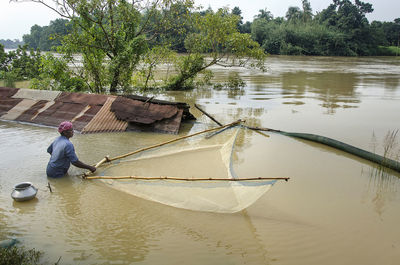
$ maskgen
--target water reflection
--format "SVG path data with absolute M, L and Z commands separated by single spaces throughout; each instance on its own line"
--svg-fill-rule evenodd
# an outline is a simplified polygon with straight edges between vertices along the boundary
M 282 76 L 282 82 L 281 86 L 284 93 L 289 94 L 284 98 L 292 98 L 297 100 L 290 102 L 285 103 L 299 105 L 306 104 L 302 101 L 298 101 L 298 99 L 306 99 L 312 97 L 322 102 L 320 105 L 325 108 L 327 114 L 334 114 L 336 108 L 356 108 L 361 101 L 359 93 L 356 91 L 360 81 L 358 76 L 353 73 L 328 72 L 318 73 L 300 71 L 292 73 L 284 73 Z
M 37 197 L 36 197 L 31 200 L 23 202 L 19 202 L 13 201 L 13 206 L 15 210 L 16 208 L 18 214 L 25 214 L 34 213 L 39 200 Z
M 280 97 L 284 99 L 283 104 L 299 106 L 308 104 L 314 100 L 319 101 L 324 110 L 324 114 L 335 114 L 337 109 L 358 108 L 361 103 L 361 98 L 367 94 L 374 93 L 382 93 L 370 89 L 372 87 L 378 85 L 383 82 L 385 87 L 390 88 L 391 94 L 396 93 L 399 87 L 399 80 L 398 75 L 390 74 L 381 75 L 388 70 L 384 66 L 380 67 L 375 65 L 360 71 L 355 71 L 359 66 L 359 62 L 348 59 L 332 59 L 332 60 L 320 58 L 297 58 L 297 60 L 290 59 L 290 67 L 286 65 L 285 60 L 273 58 L 270 73 L 261 74 L 243 71 L 244 72 L 238 72 L 247 84 L 246 88 L 240 89 L 231 89 L 225 88 L 213 90 L 212 88 L 202 89 L 197 89 L 192 91 L 186 92 L 185 100 L 202 99 L 204 103 L 225 104 L 243 105 L 248 102 L 255 107 L 262 105 L 271 100 L 275 100 Z M 215 71 L 215 80 L 223 80 L 227 76 L 226 72 Z M 377 71 L 373 79 L 369 73 L 373 71 Z M 168 94 L 174 97 L 177 95 L 172 92 Z M 377 61 L 375 64 L 384 62 Z
M 390 75 L 383 79 L 384 87 L 388 90 L 392 92 L 397 91 L 400 86 L 400 78 L 398 76 L 394 75 Z
M 369 198 L 370 202 L 374 205 L 374 210 L 381 218 L 384 213 L 386 208 L 387 203 L 394 201 L 398 195 L 398 188 L 400 180 L 400 174 L 386 168 L 380 166 L 376 166 L 371 168 L 365 173 L 363 171 L 362 175 L 367 175 L 369 180 L 365 188 L 365 199 Z
M 224 253 L 223 263 L 242 264 L 269 264 L 268 252 L 260 239 L 257 238 L 257 232 L 250 218 L 245 211 L 232 215 L 216 214 L 181 210 L 155 204 L 145 210 L 150 212 L 149 213 L 153 220 L 162 220 L 162 227 L 168 227 L 168 229 L 162 229 L 164 244 L 168 247 L 159 251 L 163 254 L 170 253 L 175 249 L 183 248 L 180 243 L 183 237 L 188 239 L 188 245 L 195 248 L 193 252 L 192 264 L 208 264 L 213 263 L 211 256 L 215 256 L 220 252 Z M 185 262 L 184 254 L 174 254 L 173 260 L 180 261 Z M 207 247 L 198 247 L 200 244 Z M 171 262 L 165 262 L 171 264 Z
M 394 171 L 379 165 L 370 168 L 368 172 L 366 173 L 369 179 L 366 188 L 366 193 L 370 195 L 371 201 L 374 205 L 375 212 L 380 216 L 384 213 L 385 207 L 387 203 L 394 200 L 397 195 L 397 186 L 400 185 L 400 173 Z M 398 129 L 393 131 L 388 131 L 382 142 L 383 156 L 391 159 L 395 161 L 399 161 L 400 155 L 400 149 L 398 139 Z M 371 148 L 374 152 L 381 146 L 374 132 L 371 137 Z

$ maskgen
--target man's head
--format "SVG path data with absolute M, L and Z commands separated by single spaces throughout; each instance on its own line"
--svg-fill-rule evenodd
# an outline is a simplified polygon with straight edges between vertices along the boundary
M 68 138 L 71 138 L 73 135 L 73 127 L 72 123 L 68 121 L 61 122 L 58 128 L 58 132 L 62 135 Z

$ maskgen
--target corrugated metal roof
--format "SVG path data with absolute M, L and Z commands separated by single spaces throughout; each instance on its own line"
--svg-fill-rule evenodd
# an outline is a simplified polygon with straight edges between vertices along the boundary
M 130 96 L 132 98 L 117 96 L 51 91 L 8 88 L 0 87 L 0 118 L 10 120 L 22 121 L 56 127 L 63 121 L 68 120 L 72 121 L 76 130 L 83 133 L 106 132 L 119 132 L 128 130 L 147 131 L 153 131 L 167 133 L 178 133 L 182 119 L 186 117 L 193 116 L 188 112 L 189 106 L 183 103 L 160 101 L 149 98 Z
M 92 106 L 88 105 L 85 109 L 71 120 L 73 122 L 75 130 L 82 131 L 85 126 L 94 118 L 103 106 L 96 105 Z
M 146 125 L 135 123 L 129 123 L 128 126 L 127 130 L 146 132 L 158 132 L 163 133 L 178 134 L 179 132 L 180 126 L 182 119 L 183 110 L 179 108 L 176 114 L 176 115 L 170 118 L 161 120 L 150 124 L 144 124 Z
M 0 87 L 0 118 L 4 115 L 8 113 L 8 111 L 18 104 L 23 99 L 17 99 L 11 98 L 18 90 L 18 88 L 12 88 L 4 87 Z
M 67 92 L 63 92 L 54 100 L 57 101 L 68 103 L 73 103 L 91 105 L 91 106 L 96 105 L 104 105 L 104 104 L 109 96 L 107 95 L 93 94 L 77 93 Z
M 4 97 L 0 97 L 0 118 L 5 115 L 14 107 L 20 102 L 24 99 L 17 99 Z
M 27 110 L 31 108 L 33 105 L 37 103 L 37 101 L 36 100 L 28 99 L 23 99 L 5 114 L 1 117 L 2 119 L 11 120 L 15 120 L 23 113 Z
M 20 89 L 11 97 L 14 98 L 19 98 L 30 99 L 39 101 L 40 100 L 54 101 L 61 93 L 61 91 L 40 90 L 26 89 Z
M 0 87 L 0 88 L 0 97 L 11 97 L 20 89 L 16 88 L 2 87 Z
M 120 132 L 125 131 L 128 125 L 128 122 L 117 119 L 113 112 L 111 112 L 111 106 L 114 101 L 116 97 L 110 96 L 104 104 L 100 110 L 87 125 L 83 128 L 82 133 L 108 132 Z
M 172 117 L 177 114 L 178 107 L 173 105 L 162 105 L 156 104 L 149 102 L 145 102 L 134 100 L 124 97 L 118 97 L 113 103 L 110 110 L 114 112 L 118 119 L 124 120 L 130 122 L 145 124 L 150 124 L 164 119 L 168 119 Z
M 28 109 L 24 111 L 21 115 L 16 118 L 17 121 L 29 122 L 33 122 L 32 121 L 38 114 L 46 109 L 51 105 L 55 103 L 52 101 L 43 100 L 39 100 L 32 106 Z
M 57 127 L 60 123 L 67 120 L 70 121 L 74 119 L 74 117 L 81 113 L 87 105 L 83 104 L 69 103 L 59 102 L 55 102 L 55 103 L 42 112 L 35 118 L 31 122 L 44 125 Z

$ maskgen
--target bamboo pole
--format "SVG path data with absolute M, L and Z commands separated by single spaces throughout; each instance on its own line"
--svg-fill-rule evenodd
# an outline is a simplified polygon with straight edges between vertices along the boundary
M 109 162 L 127 157 L 138 153 L 152 149 L 158 147 L 175 142 L 198 135 L 213 131 L 220 130 L 220 129 L 230 127 L 238 124 L 242 122 L 243 121 L 239 120 L 219 127 L 209 129 L 195 133 L 188 135 L 180 137 L 161 143 L 147 147 L 136 150 L 132 152 L 127 153 L 123 155 L 117 156 L 112 158 L 108 158 L 108 156 L 107 156 L 100 161 L 100 162 L 96 164 L 96 168 L 102 164 L 106 162 Z M 89 171 L 90 172 L 86 172 L 80 177 L 85 178 L 93 173 Z M 106 158 L 106 161 L 102 161 L 105 160 Z
M 218 121 L 205 111 L 200 108 L 196 103 L 195 106 L 195 107 L 204 114 L 220 126 L 222 126 L 222 124 Z
M 164 176 L 158 177 L 152 177 L 132 176 L 93 176 L 85 178 L 90 180 L 99 179 L 110 179 L 115 180 L 126 179 L 147 180 L 169 180 L 190 181 L 249 181 L 270 180 L 283 180 L 287 181 L 291 178 L 285 177 L 265 177 L 243 178 L 240 179 L 236 178 L 231 179 L 223 178 L 186 178 L 168 177 Z
M 270 128 L 263 128 L 259 127 L 245 126 L 248 128 L 252 130 L 258 131 L 262 131 L 277 132 L 282 132 L 279 130 L 272 129 Z
M 109 156 L 107 156 L 109 155 L 105 156 L 102 160 L 98 162 L 95 166 L 97 168 L 101 165 L 106 162 L 107 162 L 111 161 L 109 160 Z
M 222 124 L 213 117 L 208 113 L 202 109 L 196 104 L 195 103 L 195 107 L 199 110 L 205 115 L 215 122 L 219 125 L 221 126 Z M 263 133 L 259 131 L 263 129 L 261 129 L 256 127 L 245 126 L 245 127 L 255 131 L 256 132 L 266 137 L 270 137 L 270 136 L 264 133 Z M 271 131 L 269 130 L 263 130 L 266 131 Z
M 262 132 L 258 130 L 252 129 L 247 126 L 245 126 L 245 127 L 250 129 L 261 135 L 262 135 L 268 138 L 269 137 L 271 137 L 269 135 Z
M 94 166 L 96 169 L 102 165 L 102 164 L 106 162 L 110 162 L 109 156 L 108 155 L 106 156 L 96 164 Z M 85 178 L 91 174 L 93 173 L 90 171 L 83 173 L 82 177 Z

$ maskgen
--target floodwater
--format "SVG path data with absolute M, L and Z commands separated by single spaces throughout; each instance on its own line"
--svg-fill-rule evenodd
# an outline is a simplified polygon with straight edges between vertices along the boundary
M 53 265 L 61 257 L 59 264 L 268 264 L 290 265 L 331 264 L 396 265 L 400 260 L 400 173 L 380 168 L 370 162 L 325 146 L 272 133 L 268 137 L 249 131 L 242 132 L 235 152 L 234 167 L 240 177 L 291 177 L 288 182 L 278 182 L 256 202 L 245 210 L 232 214 L 224 214 L 185 210 L 142 199 L 113 189 L 97 181 L 84 181 L 74 176 L 83 171 L 72 167 L 67 178 L 50 180 L 45 177 L 45 168 L 49 157 L 45 150 L 57 135 L 56 129 L 0 121 L 0 240 L 15 236 L 24 247 L 44 251 L 43 261 Z M 219 89 L 205 89 L 186 92 L 167 92 L 158 98 L 196 103 L 222 123 L 243 119 L 250 125 L 278 129 L 286 131 L 320 134 L 382 155 L 388 144 L 384 136 L 400 129 L 400 58 L 269 57 L 268 72 L 262 73 L 252 70 L 214 68 L 216 82 L 225 82 L 230 72 L 237 72 L 246 82 L 246 88 L 237 90 Z M 117 155 L 174 138 L 177 136 L 128 132 L 115 134 L 75 135 L 72 139 L 80 159 L 88 163 L 95 163 L 105 155 Z M 10 196 L 13 185 L 28 180 L 40 189 L 36 199 L 22 203 L 14 202 Z M 199 118 L 196 123 L 183 125 L 182 135 L 213 126 L 212 122 L 193 107 L 191 112 Z M 398 158 L 400 141 L 399 137 L 390 145 L 389 156 Z M 53 193 L 46 187 L 50 181 Z

